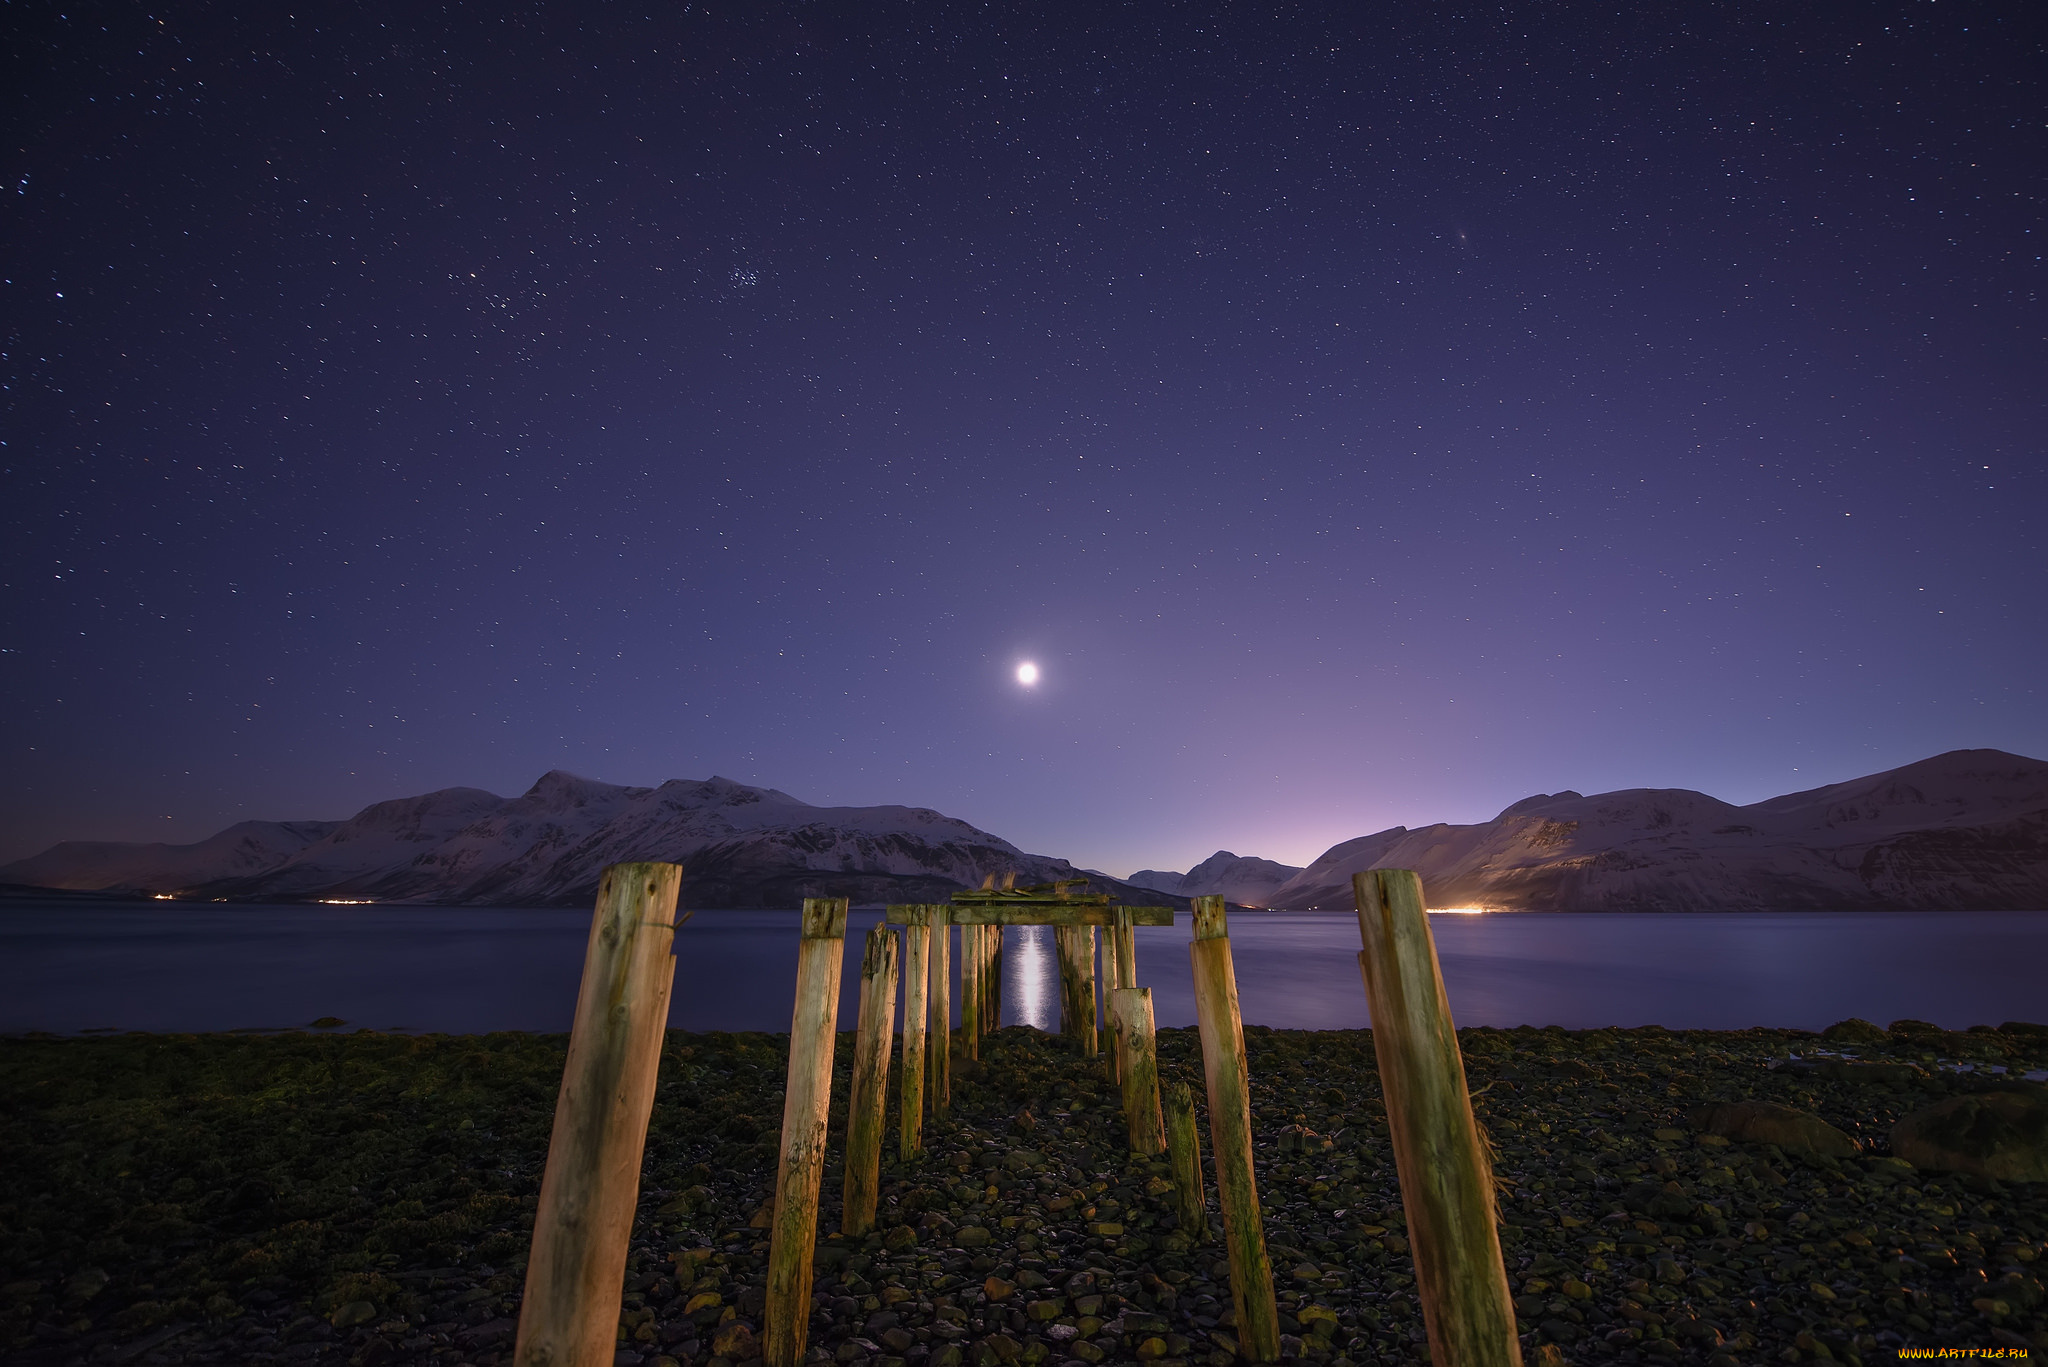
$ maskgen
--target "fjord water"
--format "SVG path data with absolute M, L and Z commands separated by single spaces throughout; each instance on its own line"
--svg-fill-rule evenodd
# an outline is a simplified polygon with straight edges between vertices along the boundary
M 136 906 L 26 900 L 0 909 L 0 1032 L 100 1030 L 197 1031 L 299 1027 L 331 1015 L 356 1028 L 421 1031 L 566 1030 L 572 1013 L 591 913 L 587 911 L 368 906 Z M 2048 1018 L 2048 912 L 1432 915 L 1454 1017 L 1460 1025 L 1665 1026 L 1673 1028 L 1819 1027 L 1854 1014 L 1880 1023 L 1906 1016 L 1950 1027 Z M 1351 914 L 1236 913 L 1230 929 L 1245 1021 L 1280 1028 L 1356 1028 L 1369 1024 L 1356 961 L 1360 938 Z M 794 911 L 699 911 L 679 930 L 671 1026 L 691 1030 L 788 1030 L 799 919 Z M 1058 1016 L 1050 931 L 1013 927 L 1005 956 L 1004 1022 L 1054 1027 Z M 1179 925 L 1137 931 L 1139 980 L 1152 988 L 1161 1026 L 1194 1024 L 1185 915 Z M 840 1025 L 851 1028 L 862 937 L 880 913 L 855 911 L 849 920 Z

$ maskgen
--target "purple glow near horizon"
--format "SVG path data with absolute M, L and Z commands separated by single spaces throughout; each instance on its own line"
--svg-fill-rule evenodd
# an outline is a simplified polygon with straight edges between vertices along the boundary
M 516 793 L 551 767 L 634 785 L 720 774 L 822 803 L 927 805 L 1084 867 L 1183 869 L 1219 847 L 1303 864 L 1334 842 L 1396 824 L 1481 820 L 1531 792 L 1681 785 L 1744 803 L 1971 746 L 2048 755 L 2042 287 L 2043 80 L 2024 12 L 1977 4 L 1797 11 L 1747 2 L 1699 16 L 1525 7 L 1477 13 L 1136 7 L 1066 27 L 1039 13 L 851 7 L 496 17 L 377 9 L 18 17 L 3 300 L 7 430 L 0 468 L 2 860 L 69 838 L 197 840 L 238 819 L 339 818 L 372 801 L 459 784 Z

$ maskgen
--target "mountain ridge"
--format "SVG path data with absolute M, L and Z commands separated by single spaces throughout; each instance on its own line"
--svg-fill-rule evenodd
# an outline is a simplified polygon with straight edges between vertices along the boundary
M 1275 892 L 1269 905 L 1287 909 L 1351 907 L 1350 875 L 1385 866 L 1416 869 L 1432 906 L 1519 910 L 1983 910 L 2048 908 L 2048 763 L 1996 750 L 1957 750 L 1875 774 L 1738 806 L 1686 789 L 1633 789 L 1586 796 L 1570 791 L 1532 796 L 1511 804 L 1490 822 L 1390 829 L 1338 843 Z
M 515 799 L 461 787 L 374 803 L 342 822 L 244 822 L 190 846 L 69 841 L 0 869 L 0 881 L 74 891 L 228 901 L 362 900 L 443 905 L 576 905 L 590 901 L 603 867 L 616 861 L 662 859 L 683 863 L 685 905 L 741 908 L 795 905 L 805 897 L 846 896 L 861 904 L 944 901 L 953 891 L 1013 872 L 1025 884 L 1084 876 L 1066 861 L 1024 852 L 1000 838 L 930 809 L 898 806 L 817 807 L 782 792 L 724 779 L 670 780 L 654 788 L 613 785 L 552 769 Z M 1128 902 L 1159 901 L 1159 894 L 1099 876 L 1092 880 Z

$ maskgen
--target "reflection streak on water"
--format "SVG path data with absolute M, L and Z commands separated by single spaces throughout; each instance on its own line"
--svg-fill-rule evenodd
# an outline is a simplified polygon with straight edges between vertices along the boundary
M 1043 926 L 1008 927 L 1003 963 L 1005 972 L 1004 997 L 1010 1019 L 1007 1023 L 1026 1025 L 1049 1031 L 1057 1028 L 1057 1006 L 1054 989 L 1057 980 L 1051 927 Z

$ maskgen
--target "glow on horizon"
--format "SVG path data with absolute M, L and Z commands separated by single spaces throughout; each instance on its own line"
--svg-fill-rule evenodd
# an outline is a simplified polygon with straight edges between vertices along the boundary
M 1492 909 L 1483 907 L 1451 907 L 1449 908 L 1428 908 L 1427 911 L 1431 914 L 1444 914 L 1473 915 L 1488 914 Z

